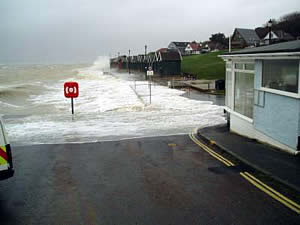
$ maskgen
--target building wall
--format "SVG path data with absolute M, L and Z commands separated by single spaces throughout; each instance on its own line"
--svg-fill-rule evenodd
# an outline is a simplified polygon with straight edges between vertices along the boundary
M 245 41 L 239 33 L 238 31 L 235 31 L 231 40 L 232 47 L 235 48 L 243 48 L 247 46 Z
M 255 138 L 255 131 L 253 125 L 253 123 L 248 121 L 244 119 L 239 116 L 238 117 L 235 113 L 231 113 L 230 116 L 230 130 L 241 135 L 245 136 L 249 138 Z
M 274 139 L 262 132 L 254 128 L 253 123 L 244 119 L 243 119 L 239 116 L 238 116 L 233 113 L 231 113 L 230 118 L 230 125 L 231 123 L 230 129 L 231 131 L 247 137 L 252 138 L 264 143 L 268 143 L 269 144 L 277 147 L 283 150 L 292 154 L 295 153 L 295 149 L 288 146 Z
M 180 75 L 181 73 L 181 61 L 159 61 L 156 68 L 159 74 L 162 75 Z
M 298 124 L 298 136 L 300 136 L 300 102 L 299 104 L 298 115 L 299 119 Z M 300 145 L 300 143 L 297 144 Z M 300 74 L 300 71 L 299 72 Z M 299 79 L 300 79 L 300 78 L 299 77 Z
M 283 144 L 284 144 L 296 150 L 297 146 L 297 139 L 299 135 L 299 130 L 300 126 L 299 123 L 300 113 L 299 109 L 300 109 L 299 99 L 271 93 L 259 91 L 257 95 L 255 100 L 256 104 L 254 106 L 254 116 L 253 120 L 255 129 L 272 138 Z M 257 59 L 255 66 L 255 89 L 260 89 L 262 76 L 262 61 Z

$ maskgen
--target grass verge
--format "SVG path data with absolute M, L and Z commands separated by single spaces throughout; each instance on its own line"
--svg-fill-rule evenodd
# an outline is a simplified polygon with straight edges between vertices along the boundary
M 225 52 L 224 51 L 220 51 L 218 52 L 213 52 L 199 55 L 185 56 L 183 58 L 181 67 L 183 73 L 187 73 L 191 74 L 196 75 L 197 79 L 205 79 L 209 80 L 220 79 L 225 79 L 225 63 L 222 58 L 221 58 L 217 56 Z

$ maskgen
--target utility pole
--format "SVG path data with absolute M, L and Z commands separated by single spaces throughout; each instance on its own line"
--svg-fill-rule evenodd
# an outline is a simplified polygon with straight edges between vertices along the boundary
M 147 49 L 147 45 L 145 45 L 145 59 L 144 57 L 145 65 L 144 63 L 145 67 L 145 80 L 147 80 L 147 72 L 146 61 Z
M 149 94 L 150 100 L 150 105 L 151 103 L 151 94 L 152 96 L 151 89 L 151 84 L 152 86 L 151 79 L 151 75 L 150 77 L 149 80 L 150 78 L 149 88 L 150 96 Z
M 131 73 L 130 70 L 130 50 L 129 48 L 129 52 L 128 63 L 128 69 L 129 75 Z
M 232 38 L 230 34 L 229 36 L 229 52 L 231 52 L 231 38 Z

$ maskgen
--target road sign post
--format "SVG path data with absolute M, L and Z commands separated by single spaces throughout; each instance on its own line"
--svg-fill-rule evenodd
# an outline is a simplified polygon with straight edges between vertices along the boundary
M 149 66 L 147 72 L 147 76 L 153 76 L 154 74 L 154 73 L 151 66 Z
M 150 105 L 151 103 L 151 94 L 152 96 L 151 89 L 151 77 L 150 80 Z
M 66 98 L 71 98 L 71 104 L 72 112 L 72 116 L 74 113 L 74 105 L 73 98 L 77 98 L 79 95 L 79 86 L 77 82 L 67 82 L 65 83 L 64 84 L 64 94 Z
M 151 86 L 152 82 L 151 78 L 154 74 L 154 73 L 151 66 L 148 67 L 147 76 L 149 76 L 149 100 L 151 105 L 151 98 L 152 92 L 151 94 L 152 90 L 151 92 Z
M 71 104 L 72 112 L 72 116 L 74 113 L 74 109 L 73 98 L 71 98 Z

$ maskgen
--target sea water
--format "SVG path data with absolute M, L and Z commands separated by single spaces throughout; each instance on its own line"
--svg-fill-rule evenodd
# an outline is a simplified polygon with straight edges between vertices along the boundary
M 195 128 L 215 125 L 225 123 L 222 107 L 215 105 L 209 101 L 199 101 L 186 98 L 183 91 L 169 88 L 165 86 L 151 85 L 151 105 L 149 96 L 150 92 L 149 82 L 136 75 L 109 70 L 109 59 L 101 56 L 93 65 L 0 65 L 0 114 L 4 120 L 7 129 L 10 142 L 15 145 L 49 144 L 54 143 L 77 143 L 116 140 L 128 138 L 182 134 L 189 133 Z M 79 83 L 79 97 L 74 99 L 75 115 L 71 115 L 71 100 L 64 97 L 63 85 L 67 81 L 75 81 Z

